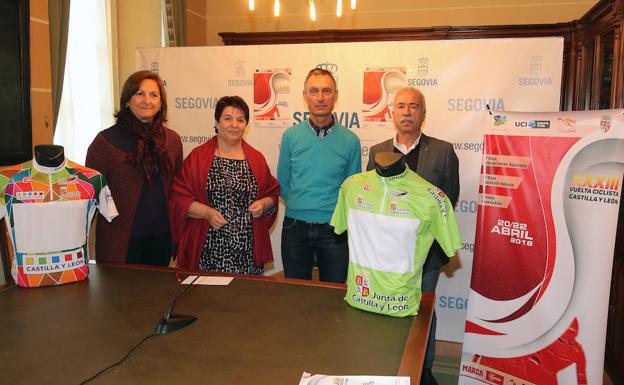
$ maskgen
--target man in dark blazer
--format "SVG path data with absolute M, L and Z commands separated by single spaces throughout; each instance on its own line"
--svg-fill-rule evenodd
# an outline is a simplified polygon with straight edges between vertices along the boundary
M 459 194 L 459 162 L 451 143 L 428 136 L 421 132 L 422 124 L 426 116 L 426 103 L 425 98 L 421 91 L 410 87 L 402 88 L 395 96 L 392 114 L 396 130 L 396 134 L 393 138 L 375 145 L 370 148 L 367 170 L 375 169 L 375 155 L 380 152 L 398 152 L 403 154 L 407 165 L 414 171 L 444 192 L 455 207 Z M 448 259 L 438 244 L 434 242 L 426 259 L 423 270 L 422 287 L 422 292 L 435 292 L 437 282 L 441 266 L 447 263 Z M 421 384 L 426 385 L 438 385 L 431 372 L 435 351 L 435 340 L 436 316 L 434 312 L 425 359 Z

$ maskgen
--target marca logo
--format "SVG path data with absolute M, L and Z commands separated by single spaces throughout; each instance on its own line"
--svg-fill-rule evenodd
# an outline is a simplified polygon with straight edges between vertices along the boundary
M 612 117 L 609 115 L 604 115 L 602 117 L 601 115 L 600 125 L 601 129 L 605 134 L 611 128 L 612 122 Z
M 226 80 L 229 87 L 242 87 L 253 86 L 253 80 L 249 78 L 245 78 L 246 71 L 245 70 L 245 61 L 239 60 L 235 62 L 234 72 L 235 78 Z
M 543 67 L 542 63 L 543 59 L 542 56 L 536 55 L 530 58 L 529 71 L 529 77 L 520 77 L 518 80 L 518 84 L 521 86 L 547 86 L 552 85 L 552 81 L 551 77 L 547 77 L 541 76 Z
M 622 179 L 623 178 L 607 176 L 585 175 L 573 175 L 573 179 L 572 184 L 573 187 L 584 188 L 598 189 L 607 190 L 619 190 Z
M 518 127 L 526 127 L 536 129 L 546 129 L 550 128 L 550 121 L 540 120 L 530 120 L 528 121 L 519 121 L 515 122 L 515 126 Z
M 416 71 L 418 78 L 413 78 L 407 79 L 407 86 L 411 87 L 434 86 L 438 86 L 438 78 L 428 77 L 429 71 L 429 58 L 425 57 L 418 58 L 418 63 Z
M 486 373 L 486 380 L 496 385 L 503 385 L 504 383 L 504 377 L 497 373 L 487 370 Z
M 505 125 L 507 121 L 507 117 L 504 115 L 494 115 L 493 118 L 493 124 L 495 127 L 498 126 Z
M 468 373 L 477 376 L 483 377 L 483 370 L 478 368 L 473 367 L 469 365 L 463 364 L 461 370 L 462 368 L 462 372 Z

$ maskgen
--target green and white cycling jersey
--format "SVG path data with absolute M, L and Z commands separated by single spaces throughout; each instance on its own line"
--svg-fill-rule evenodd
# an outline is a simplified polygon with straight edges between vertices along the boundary
M 408 168 L 402 173 L 392 177 L 383 177 L 372 171 L 350 176 L 341 187 L 337 204 L 331 220 L 335 233 L 339 234 L 348 229 L 349 261 L 346 302 L 354 307 L 372 312 L 395 316 L 417 315 L 420 303 L 422 268 L 434 238 L 450 258 L 461 248 L 461 240 L 452 204 L 442 191 Z

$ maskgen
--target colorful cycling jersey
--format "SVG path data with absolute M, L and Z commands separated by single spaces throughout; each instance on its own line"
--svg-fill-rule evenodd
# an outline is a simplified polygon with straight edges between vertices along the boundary
M 47 167 L 39 165 L 35 160 L 0 169 L 0 219 L 7 217 L 14 251 L 11 266 L 12 277 L 18 285 L 24 287 L 34 287 L 56 285 L 84 280 L 89 274 L 88 262 L 87 239 L 91 223 L 96 207 L 109 222 L 118 214 L 104 176 L 92 169 L 81 166 L 68 160 L 58 167 Z
M 373 312 L 395 316 L 416 315 L 420 306 L 422 267 L 435 237 L 447 256 L 453 256 L 456 250 L 461 249 L 461 241 L 452 205 L 444 193 L 411 170 L 407 169 L 402 173 L 392 177 L 381 177 L 374 170 L 352 176 L 343 183 L 331 222 L 338 235 L 348 229 L 349 261 L 346 302 L 354 307 Z

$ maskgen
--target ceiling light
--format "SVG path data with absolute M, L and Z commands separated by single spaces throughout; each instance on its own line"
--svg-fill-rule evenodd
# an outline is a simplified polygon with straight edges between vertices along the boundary
M 312 21 L 316 21 L 316 12 L 314 0 L 309 0 L 309 6 L 310 18 Z
M 280 15 L 280 1 L 278 0 L 274 0 L 274 16 L 276 16 L 276 17 Z

